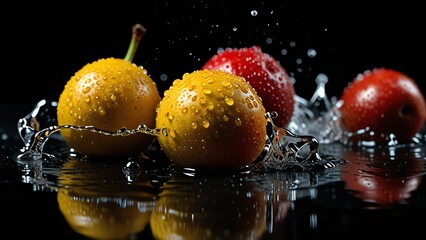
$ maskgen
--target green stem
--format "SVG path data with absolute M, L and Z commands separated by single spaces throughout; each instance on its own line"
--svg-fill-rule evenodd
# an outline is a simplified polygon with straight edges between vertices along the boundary
M 146 29 L 140 24 L 135 24 L 132 29 L 132 36 L 130 44 L 128 50 L 124 59 L 130 62 L 132 62 L 139 44 L 139 43 L 141 40 L 146 31 Z

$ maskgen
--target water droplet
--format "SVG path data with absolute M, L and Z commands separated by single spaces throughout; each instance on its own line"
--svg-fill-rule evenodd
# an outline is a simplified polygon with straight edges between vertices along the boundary
M 174 118 L 175 117 L 171 114 L 167 113 L 167 117 L 169 120 L 173 120 Z
M 211 123 L 207 120 L 204 120 L 202 124 L 204 128 L 208 128 L 210 124 Z
M 315 57 L 317 53 L 315 49 L 309 49 L 307 53 L 308 57 L 313 58 Z
M 176 134 L 174 130 L 170 130 L 169 133 L 169 135 L 173 138 L 177 137 L 176 136 Z
M 212 93 L 211 89 L 205 88 L 204 90 L 203 88 L 203 93 L 208 95 Z
M 106 112 L 104 108 L 100 107 L 98 109 L 99 114 L 103 116 L 107 113 Z
M 131 161 L 127 163 L 123 168 L 125 170 L 137 170 L 141 169 L 140 165 L 136 162 L 135 161 Z
M 88 87 L 84 87 L 82 90 L 83 93 L 86 94 L 89 92 L 90 92 L 91 88 L 92 87 L 86 86 Z
M 246 87 L 242 86 L 240 88 L 243 93 L 248 93 L 248 89 Z
M 253 10 L 249 13 L 253 16 L 257 16 L 258 13 L 257 10 Z
M 229 121 L 229 117 L 227 115 L 223 115 L 223 120 L 224 122 L 228 122 Z
M 207 107 L 207 109 L 211 111 L 212 110 L 214 109 L 214 104 L 213 103 L 209 103 Z
M 193 122 L 191 124 L 191 128 L 195 130 L 196 128 L 197 130 L 198 125 L 197 127 L 197 123 Z
M 227 105 L 231 106 L 234 105 L 234 101 L 233 98 L 227 97 L 225 97 L 225 101 Z
M 165 74 L 161 74 L 160 76 L 160 80 L 162 81 L 166 81 L 168 78 L 169 77 Z
M 238 118 L 234 120 L 234 124 L 237 126 L 241 126 L 242 124 L 242 122 L 240 118 Z
M 221 85 L 225 87 L 229 87 L 231 83 L 229 82 L 231 81 L 223 81 Z
M 188 112 L 188 108 L 187 107 L 183 107 L 185 108 L 182 108 L 182 113 L 184 113 L 184 114 Z

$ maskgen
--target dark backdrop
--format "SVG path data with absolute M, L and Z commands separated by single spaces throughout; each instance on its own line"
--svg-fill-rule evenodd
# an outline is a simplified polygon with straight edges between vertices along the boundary
M 374 5 L 357 1 L 259 1 L 239 0 L 217 1 L 159 1 L 118 2 L 82 3 L 64 1 L 57 4 L 25 3 L 18 2 L 2 7 L 1 22 L 2 41 L 1 94 L 0 101 L 8 103 L 34 103 L 42 99 L 57 100 L 65 84 L 73 74 L 87 63 L 106 57 L 124 57 L 130 41 L 132 25 L 139 22 L 148 29 L 139 47 L 133 62 L 145 67 L 162 92 L 173 80 L 201 67 L 219 48 L 259 45 L 263 50 L 277 59 L 296 80 L 295 87 L 298 95 L 309 98 L 315 88 L 314 78 L 320 73 L 326 74 L 330 80 L 327 89 L 330 96 L 339 96 L 344 87 L 361 72 L 377 67 L 387 67 L 399 70 L 414 78 L 425 92 L 424 83 L 426 76 L 424 69 L 425 44 L 424 29 L 426 20 L 420 3 L 399 2 Z M 316 56 L 308 56 L 308 50 L 316 50 Z

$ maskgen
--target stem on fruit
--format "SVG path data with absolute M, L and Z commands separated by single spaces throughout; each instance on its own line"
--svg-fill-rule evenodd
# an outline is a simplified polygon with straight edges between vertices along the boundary
M 124 59 L 130 62 L 132 62 L 139 44 L 147 29 L 140 24 L 135 24 L 132 29 L 132 36 L 130 44 L 128 50 Z

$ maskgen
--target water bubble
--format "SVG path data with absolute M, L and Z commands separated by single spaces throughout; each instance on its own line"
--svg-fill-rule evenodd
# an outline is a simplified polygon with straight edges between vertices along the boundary
M 7 140 L 8 139 L 8 135 L 6 133 L 2 133 L 1 136 L 2 141 L 3 140 Z
M 272 44 L 273 40 L 272 38 L 267 38 L 266 41 L 267 44 Z
M 307 56 L 311 58 L 312 58 L 316 57 L 317 53 L 315 49 L 309 49 L 307 52 Z
M 250 12 L 251 16 L 257 16 L 258 15 L 258 11 L 257 10 L 253 10 Z
M 167 74 L 164 74 L 164 73 L 160 75 L 160 80 L 162 81 L 166 81 L 168 78 Z

